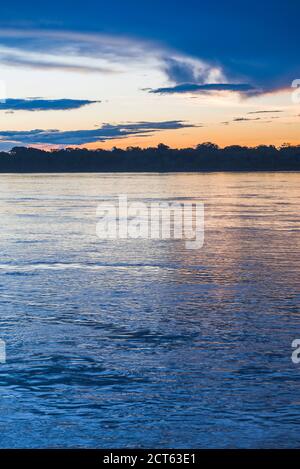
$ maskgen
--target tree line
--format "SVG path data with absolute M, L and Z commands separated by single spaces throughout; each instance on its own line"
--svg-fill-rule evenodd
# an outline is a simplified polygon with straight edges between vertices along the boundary
M 300 171 L 300 146 L 292 146 L 286 143 L 280 147 L 262 145 L 255 147 L 233 145 L 222 148 L 213 143 L 207 142 L 200 144 L 193 148 L 174 149 L 160 143 L 157 147 L 142 148 L 138 147 L 130 147 L 126 149 L 114 148 L 110 150 L 99 149 L 93 150 L 82 148 L 72 148 L 56 149 L 49 151 L 28 147 L 14 147 L 10 152 L 0 152 L 0 172 L 5 173 L 42 172 L 160 172 L 235 171 Z

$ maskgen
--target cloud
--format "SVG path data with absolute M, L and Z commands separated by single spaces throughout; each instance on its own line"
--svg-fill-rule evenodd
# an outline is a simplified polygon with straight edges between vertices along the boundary
M 151 89 L 144 89 L 150 93 L 163 94 L 190 94 L 197 95 L 206 93 L 215 94 L 222 92 L 230 92 L 237 93 L 245 97 L 248 97 L 263 93 L 264 91 L 248 83 L 242 83 L 237 80 L 229 80 L 221 66 L 210 62 L 179 55 L 162 59 L 162 67 L 168 79 L 172 84 L 168 86 Z
M 196 126 L 181 121 L 173 120 L 175 121 L 151 122 L 143 122 L 118 124 L 114 125 L 110 124 L 105 124 L 95 129 L 67 131 L 62 131 L 54 129 L 45 130 L 39 129 L 24 131 L 0 131 L 0 144 L 10 142 L 14 142 L 11 146 L 19 144 L 27 146 L 32 145 L 59 145 L 63 146 L 74 145 L 80 145 L 95 142 L 124 138 L 134 135 L 145 135 L 156 131 L 181 129 Z
M 90 104 L 99 103 L 100 101 L 83 100 L 73 99 L 54 99 L 50 100 L 39 98 L 33 98 L 19 99 L 7 98 L 4 102 L 0 102 L 0 110 L 13 111 L 44 111 L 63 110 L 67 110 L 78 109 L 85 106 Z
M 219 83 L 196 84 L 192 83 L 186 83 L 178 85 L 172 87 L 168 87 L 153 89 L 150 90 L 151 93 L 167 94 L 184 93 L 199 93 L 215 91 L 228 91 L 242 93 L 252 93 L 256 91 L 254 87 L 248 84 L 241 84 Z
M 243 122 L 256 121 L 260 121 L 261 124 L 269 122 L 270 121 L 263 120 L 263 118 L 261 117 L 236 117 L 230 121 L 221 122 L 221 124 L 226 125 L 228 125 L 232 123 L 233 122 Z M 247 113 L 250 114 L 252 113 Z
M 0 60 L 3 65 L 40 70 L 52 70 L 64 72 L 96 73 L 108 74 L 117 73 L 117 71 L 112 69 L 98 66 L 94 66 L 75 64 L 64 64 L 59 61 L 52 60 L 50 61 L 34 58 L 17 57 L 16 55 L 4 55 L 0 53 Z
M 165 58 L 164 68 L 167 75 L 170 80 L 176 83 L 189 82 L 193 83 L 197 80 L 195 67 L 193 63 L 186 62 L 177 60 L 173 58 Z
M 262 86 L 260 81 L 252 74 L 241 74 L 239 70 L 234 71 L 232 63 L 227 60 L 212 60 L 205 55 L 205 60 L 201 57 L 200 52 L 198 57 L 181 53 L 161 43 L 148 40 L 108 34 L 79 32 L 58 30 L 18 29 L 9 29 L 1 28 L 0 33 L 0 63 L 9 66 L 51 71 L 109 74 L 118 74 L 134 70 L 147 70 L 163 73 L 168 82 L 166 86 L 152 89 L 148 92 L 165 94 L 188 93 L 197 94 L 206 92 L 217 93 L 221 91 L 238 93 L 242 96 L 248 97 L 280 90 L 282 86 L 278 83 L 267 83 Z
M 247 113 L 250 114 L 258 114 L 273 113 L 280 113 L 284 111 L 280 110 L 260 110 L 258 111 L 252 111 Z
M 233 119 L 233 122 L 237 122 L 252 121 L 256 121 L 262 119 L 259 117 L 255 118 L 251 118 L 239 117 L 241 118 L 237 118 Z
M 250 92 L 251 85 L 236 84 L 232 85 L 221 66 L 209 61 L 182 54 L 161 44 L 152 41 L 97 33 L 82 33 L 71 31 L 8 29 L 0 29 L 0 63 L 16 67 L 31 68 L 45 70 L 59 70 L 63 72 L 79 72 L 109 74 L 121 73 L 131 69 L 139 68 L 143 70 L 148 69 L 162 72 L 170 83 L 170 87 L 150 91 L 160 93 L 176 93 L 225 90 L 230 91 Z
M 65 31 L 9 29 L 2 28 L 0 32 L 0 63 L 11 66 L 40 69 L 82 72 L 92 72 L 108 74 L 113 73 L 120 73 L 133 64 L 138 64 L 142 59 L 146 61 L 153 58 L 158 63 L 162 53 L 161 49 L 148 41 L 140 41 L 126 37 L 101 34 L 82 33 Z
M 202 60 L 181 56 L 177 56 L 173 57 L 164 57 L 162 67 L 166 74 L 169 80 L 177 85 L 181 85 L 185 83 L 192 84 L 202 84 L 214 82 L 215 83 L 222 83 L 226 79 L 223 72 L 220 68 Z
M 246 117 L 238 117 L 231 120 L 232 121 L 227 121 L 221 122 L 221 124 L 226 125 L 228 125 L 233 122 L 243 122 L 256 121 L 260 121 L 260 123 L 269 123 L 273 121 L 268 121 L 266 120 L 262 117 L 252 117 L 254 118 Z M 256 114 L 251 112 L 247 114 Z M 279 117 L 270 117 L 273 119 Z

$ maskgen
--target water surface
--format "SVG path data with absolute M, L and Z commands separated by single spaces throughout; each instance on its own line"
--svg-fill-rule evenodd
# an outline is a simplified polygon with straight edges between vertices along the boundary
M 0 207 L 1 219 L 0 242 L 0 337 L 7 342 L 7 364 L 0 364 L 0 446 L 17 448 L 74 447 L 245 448 L 298 447 L 300 439 L 300 366 L 291 362 L 291 342 L 300 336 L 299 210 L 300 176 L 295 173 L 216 173 L 212 174 L 142 174 L 0 175 Z M 133 201 L 204 201 L 206 216 L 205 244 L 201 250 L 186 250 L 184 241 L 130 240 L 101 241 L 95 236 L 97 203 L 119 194 L 127 194 Z

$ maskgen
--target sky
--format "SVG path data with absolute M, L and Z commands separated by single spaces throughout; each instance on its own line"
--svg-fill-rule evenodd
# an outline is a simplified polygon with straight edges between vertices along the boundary
M 8 150 L 15 146 L 36 146 L 48 149 L 75 146 L 91 148 L 104 148 L 136 146 L 154 146 L 161 143 L 180 148 L 210 141 L 222 146 L 235 144 L 254 146 L 261 144 L 281 145 L 285 143 L 300 144 L 300 94 L 291 84 L 300 77 L 297 30 L 300 11 L 300 0 L 243 2 L 232 0 L 212 0 L 208 2 L 199 0 L 173 1 L 101 0 L 36 2 L 14 0 L 0 5 L 0 150 Z

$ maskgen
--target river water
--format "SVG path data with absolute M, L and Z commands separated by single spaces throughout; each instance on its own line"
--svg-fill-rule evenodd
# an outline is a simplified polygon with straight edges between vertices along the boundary
M 0 209 L 1 219 L 0 242 L 0 338 L 6 342 L 6 364 L 0 364 L 0 447 L 5 448 L 87 447 L 218 448 L 247 448 L 298 447 L 300 440 L 300 366 L 292 362 L 292 341 L 300 337 L 300 244 L 299 221 L 300 175 L 295 173 L 212 173 L 208 174 L 114 174 L 0 175 Z M 205 243 L 200 250 L 188 250 L 183 240 L 100 240 L 96 235 L 96 205 L 120 194 L 125 194 L 134 201 L 203 201 L 205 208 Z

